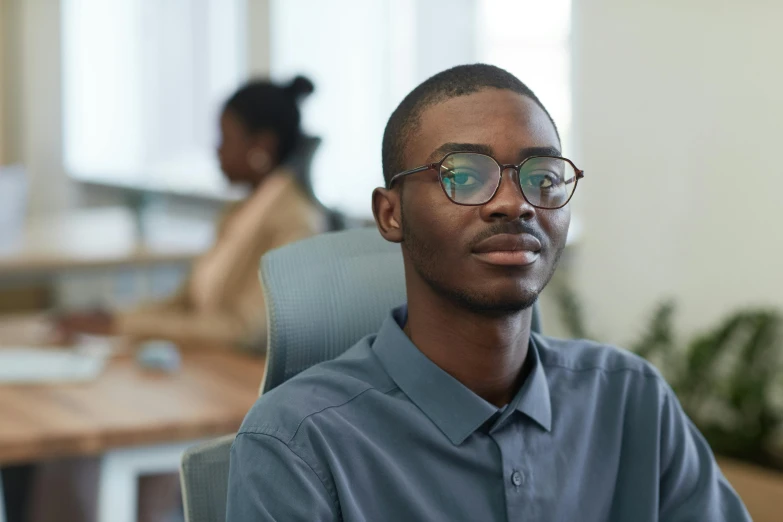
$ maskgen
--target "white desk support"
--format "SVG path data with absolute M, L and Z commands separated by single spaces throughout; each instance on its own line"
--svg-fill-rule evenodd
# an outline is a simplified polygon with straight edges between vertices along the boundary
M 98 504 L 98 522 L 136 522 L 138 517 L 138 480 L 141 475 L 179 472 L 183 452 L 189 447 L 202 441 L 192 441 L 152 446 L 146 446 L 117 449 L 104 454 L 101 462 Z M 1 517 L 0 522 L 5 522 Z

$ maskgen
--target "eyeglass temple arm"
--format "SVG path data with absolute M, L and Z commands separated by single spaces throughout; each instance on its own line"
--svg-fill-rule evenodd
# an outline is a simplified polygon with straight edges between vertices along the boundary
M 576 174 L 571 180 L 566 181 L 566 184 L 575 183 L 579 180 L 583 178 L 584 178 L 584 171 L 579 169 L 575 168 Z
M 404 171 L 394 175 L 390 180 L 388 186 L 390 188 L 396 180 L 402 177 L 424 171 L 438 168 L 438 163 L 432 163 L 430 164 L 421 166 L 410 170 Z

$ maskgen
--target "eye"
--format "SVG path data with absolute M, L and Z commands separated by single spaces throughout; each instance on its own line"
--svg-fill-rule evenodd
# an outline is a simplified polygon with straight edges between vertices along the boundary
M 523 181 L 523 184 L 528 187 L 543 190 L 549 190 L 557 188 L 558 186 L 562 184 L 562 178 L 555 172 L 543 170 L 537 170 L 528 174 Z
M 460 168 L 462 169 L 444 170 L 442 178 L 443 176 L 444 183 L 451 185 L 457 188 L 468 188 L 480 183 L 476 172 L 469 169 Z

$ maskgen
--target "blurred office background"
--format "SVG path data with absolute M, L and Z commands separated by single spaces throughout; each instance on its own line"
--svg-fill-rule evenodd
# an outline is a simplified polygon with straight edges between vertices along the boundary
M 773 27 L 783 8 L 773 1 L 729 2 L 663 2 L 472 0 L 441 1 L 175 0 L 160 3 L 137 0 L 2 0 L 0 163 L 24 165 L 28 180 L 26 216 L 33 217 L 83 206 L 126 204 L 140 194 L 152 193 L 189 211 L 232 196 L 216 169 L 216 116 L 225 97 L 246 78 L 262 75 L 284 80 L 300 72 L 312 77 L 318 89 L 303 109 L 305 129 L 325 139 L 312 168 L 318 198 L 352 216 L 369 217 L 369 192 L 380 183 L 380 139 L 387 116 L 407 91 L 429 75 L 454 64 L 484 60 L 505 67 L 529 84 L 551 110 L 564 135 L 564 151 L 588 172 L 573 206 L 579 224 L 578 257 L 573 264 L 575 286 L 590 304 L 590 320 L 610 341 L 621 342 L 634 332 L 652 304 L 666 295 L 679 299 L 682 326 L 692 330 L 744 304 L 783 304 L 782 280 L 776 276 L 783 243 L 778 232 L 781 187 L 776 146 L 782 135 L 783 105 L 778 94 L 781 70 L 775 66 L 782 36 Z
M 217 119 L 223 99 L 247 79 L 264 75 L 281 81 L 305 73 L 317 87 L 303 108 L 305 130 L 324 139 L 311 168 L 316 196 L 326 205 L 358 220 L 370 218 L 369 194 L 381 182 L 380 141 L 387 117 L 406 93 L 425 78 L 454 64 L 482 61 L 505 67 L 529 85 L 553 114 L 563 136 L 564 153 L 587 173 L 572 203 L 575 226 L 560 278 L 581 300 L 589 328 L 604 341 L 623 344 L 643 333 L 653 307 L 666 298 L 677 301 L 674 323 L 683 336 L 697 333 L 735 312 L 752 307 L 783 308 L 780 143 L 783 138 L 783 99 L 780 94 L 783 4 L 775 1 L 457 0 L 0 0 L 0 166 L 21 165 L 24 188 L 3 189 L 4 224 L 0 234 L 12 260 L 0 265 L 4 309 L 14 312 L 52 306 L 123 305 L 170 292 L 179 282 L 195 252 L 209 244 L 214 220 L 225 203 L 240 196 L 221 179 L 215 157 Z M 148 263 L 80 261 L 78 270 L 46 260 L 38 271 L 20 269 L 22 245 L 49 240 L 46 223 L 60 223 L 50 241 L 67 236 L 68 230 L 94 230 L 94 256 L 119 256 L 125 244 L 146 234 L 169 255 Z M 557 300 L 548 295 L 543 304 L 546 332 L 567 336 Z
M 314 192 L 324 204 L 353 218 L 370 219 L 369 193 L 381 183 L 380 142 L 387 117 L 407 92 L 428 76 L 455 64 L 482 61 L 498 64 L 519 75 L 537 91 L 558 122 L 568 150 L 576 151 L 571 135 L 571 6 L 566 0 L 543 3 L 507 1 L 357 1 L 315 2 L 304 0 L 177 0 L 168 2 L 63 0 L 3 1 L 3 164 L 23 164 L 27 177 L 27 216 L 41 216 L 83 207 L 125 206 L 133 210 L 164 207 L 210 223 L 224 202 L 240 196 L 221 178 L 216 159 L 217 119 L 223 100 L 248 78 L 266 76 L 282 81 L 303 73 L 316 83 L 316 91 L 303 108 L 305 130 L 324 139 L 312 166 Z M 55 298 L 63 306 L 90 304 L 98 300 L 130 305 L 137 295 L 97 295 L 112 285 L 122 290 L 145 288 L 127 273 L 115 282 L 89 285 L 91 277 L 59 278 Z M 165 294 L 175 282 L 147 286 Z

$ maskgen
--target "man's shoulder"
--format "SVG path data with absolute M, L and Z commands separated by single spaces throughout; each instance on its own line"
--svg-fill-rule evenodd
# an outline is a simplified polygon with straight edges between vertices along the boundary
M 332 410 L 349 407 L 353 400 L 369 392 L 386 393 L 396 387 L 393 381 L 388 377 L 372 349 L 372 336 L 359 342 L 338 358 L 313 366 L 260 397 L 247 415 L 239 432 L 272 435 L 284 442 L 291 441 L 305 420 Z
M 545 369 L 552 371 L 560 371 L 576 374 L 584 374 L 599 373 L 609 375 L 617 375 L 630 374 L 644 378 L 649 378 L 655 380 L 663 380 L 657 369 L 646 360 L 627 350 L 589 340 L 568 340 L 536 335 L 535 338 L 542 363 Z

